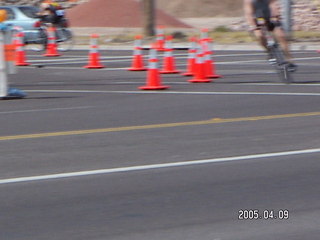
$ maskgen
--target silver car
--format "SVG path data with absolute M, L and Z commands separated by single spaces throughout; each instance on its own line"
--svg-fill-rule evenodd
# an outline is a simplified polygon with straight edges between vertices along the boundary
M 34 6 L 20 5 L 14 5 L 10 6 L 0 6 L 0 10 L 5 10 L 7 13 L 7 20 L 3 22 L 5 24 L 9 26 L 16 27 L 20 27 L 24 33 L 25 35 L 25 40 L 23 40 L 27 43 L 31 41 L 35 38 L 37 37 L 37 30 L 39 26 L 39 18 L 37 17 L 37 13 L 40 12 L 38 8 Z

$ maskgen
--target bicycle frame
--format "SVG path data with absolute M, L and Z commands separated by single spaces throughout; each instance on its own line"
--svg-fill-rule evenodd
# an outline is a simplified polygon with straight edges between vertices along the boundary
M 56 42 L 58 46 L 58 50 L 61 51 L 69 51 L 73 46 L 73 39 L 72 32 L 67 28 L 61 27 L 59 26 L 55 28 L 56 30 Z M 27 44 L 32 45 L 31 50 L 36 51 L 42 51 L 46 49 L 47 48 L 48 38 L 48 30 L 49 24 L 45 23 L 42 23 L 38 28 L 38 37 L 37 39 Z

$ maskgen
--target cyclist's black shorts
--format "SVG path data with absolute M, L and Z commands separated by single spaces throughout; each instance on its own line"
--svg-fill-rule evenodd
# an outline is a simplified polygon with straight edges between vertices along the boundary
M 273 21 L 270 19 L 266 19 L 266 26 L 269 32 L 270 30 L 271 32 L 277 27 L 281 27 L 282 25 L 280 21 Z
M 49 23 L 61 26 L 62 27 L 67 27 L 68 25 L 67 19 L 62 16 L 50 15 L 46 15 L 41 17 L 41 21 L 45 23 Z
M 281 22 L 279 21 L 270 21 L 267 23 L 267 27 L 269 31 L 273 31 L 276 27 L 281 27 Z

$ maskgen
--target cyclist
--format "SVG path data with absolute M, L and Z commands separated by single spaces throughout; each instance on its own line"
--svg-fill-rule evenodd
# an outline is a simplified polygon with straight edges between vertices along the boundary
M 55 26 L 61 26 L 66 27 L 65 11 L 63 9 L 59 4 L 51 0 L 45 0 L 47 1 L 43 1 L 40 5 L 40 11 L 38 14 L 41 19 L 43 22 L 52 24 Z
M 249 26 L 249 31 L 253 32 L 259 43 L 269 54 L 266 39 L 261 30 L 257 24 L 257 18 L 265 18 L 268 30 L 273 32 L 276 38 L 280 44 L 284 52 L 286 59 L 289 63 L 289 71 L 295 71 L 297 68 L 296 64 L 294 64 L 292 58 L 289 48 L 289 44 L 286 37 L 285 33 L 281 25 L 280 17 L 281 18 L 280 12 L 280 8 L 279 4 L 277 0 L 244 0 L 244 11 L 245 17 Z M 271 58 L 270 54 L 268 58 Z

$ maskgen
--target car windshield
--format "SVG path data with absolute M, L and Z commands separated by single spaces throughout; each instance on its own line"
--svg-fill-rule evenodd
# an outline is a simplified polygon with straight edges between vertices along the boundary
M 25 15 L 30 18 L 37 18 L 37 14 L 39 11 L 39 9 L 35 7 L 31 6 L 22 6 L 18 8 L 20 9 L 19 10 Z

